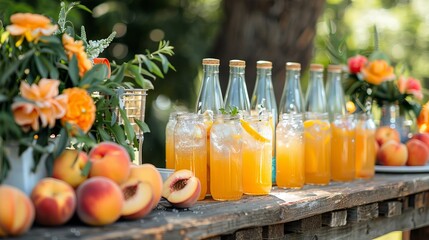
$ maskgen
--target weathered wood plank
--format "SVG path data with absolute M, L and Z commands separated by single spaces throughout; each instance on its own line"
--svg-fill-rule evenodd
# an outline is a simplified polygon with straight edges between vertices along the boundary
M 284 224 L 285 230 L 285 232 L 303 232 L 319 228 L 322 226 L 322 215 L 316 215 L 304 219 L 287 223 Z
M 424 197 L 424 193 L 422 192 L 423 193 L 418 193 L 414 194 L 409 197 L 410 204 L 410 208 L 411 207 L 416 209 L 425 207 Z
M 142 220 L 132 221 L 121 221 L 105 227 L 88 227 L 80 223 L 71 223 L 61 228 L 53 228 L 35 227 L 29 233 L 21 238 L 26 239 L 76 239 L 76 232 L 88 239 L 107 239 L 111 236 L 119 236 L 123 238 L 133 238 L 133 236 L 150 236 L 159 237 L 180 236 L 184 238 L 198 239 L 227 234 L 231 234 L 240 229 L 270 225 L 289 222 L 341 209 L 346 209 L 361 205 L 398 198 L 402 198 L 412 194 L 429 191 L 429 174 L 376 174 L 375 178 L 368 180 L 358 180 L 346 183 L 332 183 L 327 186 L 307 186 L 299 190 L 292 190 L 274 189 L 269 196 L 245 196 L 240 201 L 224 202 L 219 202 L 211 200 L 200 201 L 192 208 L 188 210 L 180 210 L 160 207 Z
M 347 210 L 347 222 L 353 223 L 358 222 L 367 221 L 371 219 L 379 217 L 378 216 L 378 203 L 373 203 L 369 204 L 355 207 Z
M 336 227 L 343 226 L 347 224 L 347 210 L 338 210 L 340 211 L 336 211 L 325 213 L 322 216 L 322 224 L 331 227 Z
M 410 211 L 405 212 L 401 215 L 394 216 L 390 218 L 381 217 L 364 222 L 361 222 L 353 224 L 347 224 L 346 226 L 333 228 L 329 227 L 324 227 L 303 233 L 290 233 L 286 234 L 284 239 L 290 240 L 299 239 L 322 239 L 339 240 L 346 239 L 351 240 L 372 239 L 399 229 L 411 229 L 418 228 L 429 225 L 429 209 L 426 208 L 422 209 L 410 209 Z M 426 234 L 426 238 L 421 239 L 428 239 Z
M 283 239 L 285 230 L 284 224 L 273 224 L 275 225 L 264 226 L 263 228 L 262 235 L 263 239 L 269 239 L 273 240 L 278 239 Z
M 236 240 L 250 240 L 248 239 L 262 240 L 262 227 L 258 227 L 254 228 L 249 228 L 247 229 L 239 230 L 233 234 L 234 238 L 233 239 Z M 226 238 L 228 240 L 232 240 L 232 239 Z
M 387 201 L 383 202 L 380 202 L 379 205 L 379 215 L 383 216 L 388 217 L 396 216 L 402 214 L 402 203 L 399 201 Z

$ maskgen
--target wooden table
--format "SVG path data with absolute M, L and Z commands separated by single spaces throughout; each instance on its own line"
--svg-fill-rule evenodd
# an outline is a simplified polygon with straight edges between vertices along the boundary
M 429 174 L 377 174 L 373 180 L 359 180 L 349 183 L 332 183 L 328 186 L 307 186 L 300 190 L 285 190 L 274 188 L 271 194 L 267 196 L 245 196 L 241 201 L 225 202 L 220 202 L 209 199 L 199 202 L 192 208 L 184 210 L 179 210 L 161 205 L 148 216 L 141 220 L 133 221 L 126 221 L 122 220 L 112 225 L 101 227 L 88 227 L 76 221 L 59 228 L 51 228 L 35 227 L 22 238 L 27 239 L 119 239 L 256 239 L 371 239 L 392 231 L 414 229 L 429 225 Z

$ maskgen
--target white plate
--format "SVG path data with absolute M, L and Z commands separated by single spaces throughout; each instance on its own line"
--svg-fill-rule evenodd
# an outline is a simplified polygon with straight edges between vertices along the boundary
M 381 173 L 424 173 L 429 172 L 429 165 L 421 166 L 386 166 L 376 165 L 375 167 L 375 171 Z

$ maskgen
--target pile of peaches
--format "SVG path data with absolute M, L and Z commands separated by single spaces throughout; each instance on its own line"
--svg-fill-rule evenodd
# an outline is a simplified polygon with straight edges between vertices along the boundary
M 143 218 L 155 208 L 163 197 L 174 207 L 186 208 L 191 206 L 196 202 L 200 192 L 200 181 L 188 170 L 180 170 L 169 176 L 164 182 L 160 173 L 152 164 L 133 165 L 125 148 L 113 142 L 102 142 L 92 148 L 88 154 L 84 152 L 75 150 L 65 150 L 54 162 L 52 177 L 45 178 L 38 182 L 29 196 L 17 188 L 6 185 L 0 185 L 0 237 L 21 235 L 29 230 L 34 223 L 45 226 L 57 226 L 67 223 L 75 214 L 83 223 L 94 226 L 99 226 L 111 224 L 121 218 L 131 220 Z M 90 167 L 88 176 L 82 175 L 83 169 L 89 165 Z M 87 164 L 88 160 L 92 164 Z
M 375 135 L 376 141 L 377 162 L 379 165 L 390 166 L 422 166 L 426 165 L 429 159 L 429 133 L 417 133 L 412 136 L 406 143 L 401 143 L 400 138 L 399 132 L 395 129 L 385 126 L 381 127 L 377 128 Z

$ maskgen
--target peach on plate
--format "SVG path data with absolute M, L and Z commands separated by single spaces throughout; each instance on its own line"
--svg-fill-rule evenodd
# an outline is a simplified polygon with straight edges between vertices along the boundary
M 154 197 L 153 195 L 154 200 L 152 204 L 152 208 L 155 208 L 159 202 L 161 198 L 161 195 L 163 187 L 163 182 L 162 177 L 160 173 L 156 167 L 151 164 L 147 163 L 140 165 L 131 165 L 131 172 L 129 178 L 130 179 L 136 179 L 142 182 L 147 182 L 151 185 L 153 193 Z
M 421 141 L 429 148 L 429 133 L 417 133 L 413 135 L 411 139 L 417 139 Z
M 197 200 L 199 196 L 201 191 L 201 187 L 200 180 L 196 177 L 194 175 L 192 171 L 184 169 L 177 171 L 170 175 L 163 185 L 162 195 L 169 202 L 174 206 L 180 208 L 188 208 L 194 205 Z
M 44 178 L 37 183 L 31 194 L 31 199 L 35 207 L 36 213 L 36 222 L 39 224 L 49 226 L 57 226 L 66 223 L 74 214 L 76 207 L 76 197 L 74 189 L 67 183 L 61 180 L 53 178 Z
M 79 218 L 86 224 L 96 226 L 108 225 L 116 221 L 121 215 L 124 204 L 124 199 L 123 194 L 119 186 L 113 181 L 105 177 L 98 176 L 89 179 L 82 183 L 78 188 L 76 192 L 77 198 L 77 213 Z
M 65 149 L 59 157 L 55 159 L 53 167 L 53 173 L 52 177 L 65 181 L 69 184 L 74 188 L 78 187 L 81 183 L 87 179 L 87 176 L 82 175 L 82 171 L 86 164 L 88 160 L 88 156 L 85 152 L 73 149 Z
M 91 169 L 88 177 L 101 176 L 106 177 L 112 180 L 118 184 L 125 182 L 128 178 L 130 173 L 130 157 L 128 153 L 124 147 L 116 143 L 112 142 L 101 142 L 92 148 L 89 154 L 89 158 L 92 163 Z
M 154 195 L 152 189 L 151 184 L 147 182 L 142 182 L 138 180 L 134 179 L 130 179 L 121 185 L 122 191 L 124 195 L 124 206 L 122 210 L 122 216 L 126 219 L 137 219 L 142 218 L 151 212 L 154 200 Z
M 377 155 L 378 163 L 385 166 L 403 166 L 406 164 L 408 157 L 408 151 L 406 145 L 395 141 L 396 140 L 390 140 L 383 144 L 379 150 Z
M 30 198 L 25 195 L 22 191 L 14 187 L 6 185 L 0 185 L 0 237 L 14 236 L 18 236 L 23 234 L 27 232 L 33 223 L 35 216 L 35 210 Z
M 375 134 L 375 138 L 378 143 L 380 147 L 385 143 L 390 140 L 393 140 L 397 142 L 400 142 L 400 136 L 399 132 L 395 129 L 391 128 L 388 126 L 382 126 L 378 128 L 377 127 Z
M 429 158 L 429 147 L 427 147 L 425 143 L 419 140 L 415 139 L 410 139 L 406 144 L 408 151 L 408 158 L 406 164 L 406 165 L 411 166 L 425 166 Z

